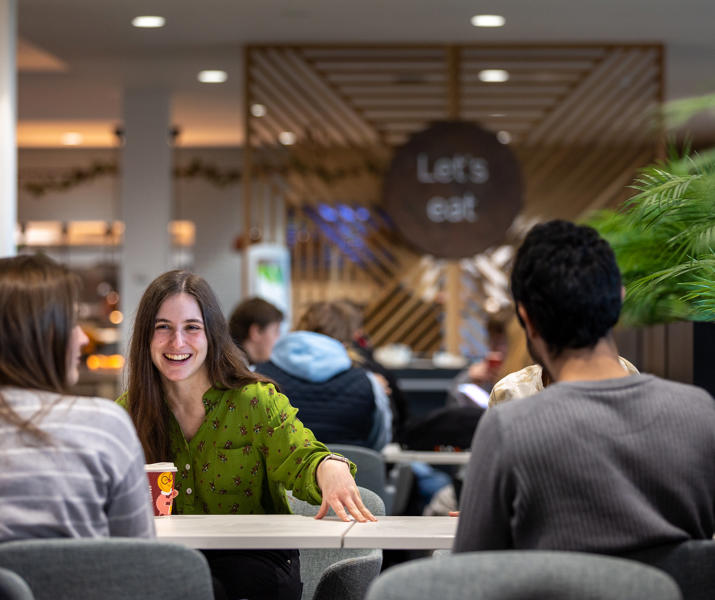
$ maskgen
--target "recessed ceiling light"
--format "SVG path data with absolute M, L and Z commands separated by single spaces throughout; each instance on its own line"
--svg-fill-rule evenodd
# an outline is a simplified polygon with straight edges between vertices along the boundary
M 279 142 L 284 145 L 291 145 L 295 144 L 296 140 L 296 134 L 290 131 L 282 131 L 278 136 Z
M 80 145 L 83 140 L 83 135 L 77 132 L 65 132 L 61 137 L 61 141 L 63 145 Z
M 493 15 L 484 14 L 480 15 L 474 15 L 470 20 L 471 24 L 476 27 L 502 27 L 505 23 L 505 18 L 500 15 Z
M 494 112 L 496 113 L 491 113 L 487 116 L 494 118 L 501 118 L 506 116 L 505 113 L 504 113 Z
M 265 105 L 258 103 L 251 104 L 250 111 L 253 117 L 264 117 L 267 111 Z
M 481 82 L 506 82 L 509 78 L 509 74 L 506 70 L 498 69 L 487 69 L 479 72 L 478 76 Z
M 159 28 L 165 26 L 165 18 L 161 16 L 155 16 L 146 15 L 144 16 L 139 16 L 135 17 L 132 21 L 132 25 L 136 27 L 143 28 Z
M 203 83 L 224 83 L 227 79 L 227 72 L 220 70 L 204 70 L 198 73 L 198 80 Z
M 509 131 L 504 130 L 500 130 L 502 131 L 497 132 L 496 136 L 498 141 L 503 144 L 509 144 L 512 140 L 512 136 Z

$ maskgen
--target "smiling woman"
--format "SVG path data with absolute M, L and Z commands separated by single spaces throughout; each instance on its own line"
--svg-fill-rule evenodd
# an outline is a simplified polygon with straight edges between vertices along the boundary
M 188 382 L 196 378 L 201 385 L 208 383 L 204 363 L 207 352 L 207 342 L 201 310 L 193 296 L 183 293 L 168 297 L 161 306 L 155 320 L 155 328 L 151 343 L 152 361 L 160 373 L 165 386 L 172 381 Z M 207 385 L 201 389 L 209 389 Z
M 128 360 L 129 370 L 128 391 L 118 400 L 131 414 L 149 462 L 171 461 L 178 466 L 174 512 L 180 514 L 243 514 L 290 513 L 284 489 L 291 489 L 295 497 L 322 506 L 316 518 L 323 518 L 330 506 L 345 521 L 350 513 L 357 521 L 375 520 L 363 504 L 353 478 L 355 467 L 348 461 L 332 460 L 333 456 L 296 417 L 297 411 L 269 380 L 250 372 L 239 349 L 233 342 L 215 296 L 204 279 L 186 271 L 172 271 L 162 275 L 149 285 L 138 307 Z M 298 551 L 206 551 L 217 584 L 216 597 L 298 599 L 301 591 Z

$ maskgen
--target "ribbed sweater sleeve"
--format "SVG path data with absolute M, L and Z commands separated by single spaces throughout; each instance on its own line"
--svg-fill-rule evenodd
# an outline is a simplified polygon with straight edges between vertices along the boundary
M 489 410 L 481 419 L 474 436 L 471 449 L 472 458 L 467 469 L 460 507 L 460 514 L 466 516 L 460 520 L 453 548 L 454 553 L 490 549 L 494 550 L 511 548 L 513 544 L 510 529 L 510 514 L 514 476 L 507 457 L 508 449 L 502 442 L 502 431 L 498 412 Z

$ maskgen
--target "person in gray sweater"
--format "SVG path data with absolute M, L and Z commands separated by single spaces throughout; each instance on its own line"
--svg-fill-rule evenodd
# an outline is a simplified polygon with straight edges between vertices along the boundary
M 473 437 L 472 454 L 461 498 L 459 523 L 453 549 L 457 552 L 503 549 L 546 549 L 621 554 L 680 541 L 712 538 L 715 524 L 715 401 L 705 390 L 647 375 L 629 374 L 621 364 L 610 332 L 619 317 L 623 291 L 613 251 L 595 230 L 562 221 L 554 221 L 533 227 L 517 254 L 511 280 L 513 297 L 534 359 L 546 369 L 554 383 L 535 396 L 504 403 L 487 410 Z

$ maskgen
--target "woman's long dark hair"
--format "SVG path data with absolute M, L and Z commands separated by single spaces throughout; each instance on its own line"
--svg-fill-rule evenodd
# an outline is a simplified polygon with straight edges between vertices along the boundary
M 202 313 L 207 341 L 207 352 L 205 363 L 209 380 L 212 385 L 227 389 L 239 388 L 258 381 L 267 381 L 249 370 L 243 356 L 231 339 L 227 324 L 214 293 L 204 279 L 188 271 L 174 270 L 163 274 L 154 280 L 144 293 L 137 310 L 128 358 L 128 408 L 144 450 L 148 463 L 169 460 L 169 409 L 165 401 L 159 372 L 152 362 L 150 346 L 154 333 L 156 316 L 162 303 L 169 297 L 182 293 L 190 295 L 196 300 Z
M 76 309 L 79 296 L 79 277 L 43 254 L 0 258 L 0 385 L 62 393 L 68 388 L 68 353 L 72 332 L 76 322 Z M 33 422 L 33 418 L 26 420 L 20 417 L 0 395 L 0 419 L 39 437 L 45 437 Z

